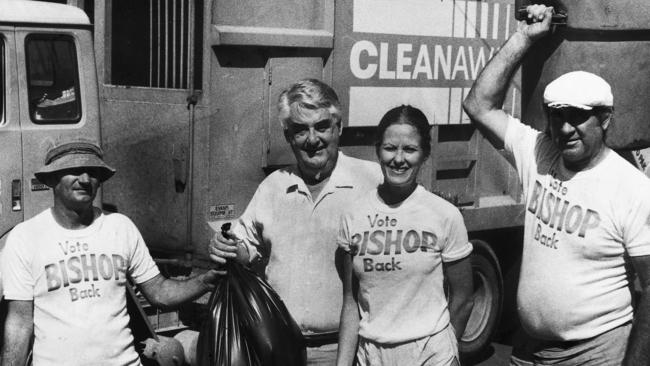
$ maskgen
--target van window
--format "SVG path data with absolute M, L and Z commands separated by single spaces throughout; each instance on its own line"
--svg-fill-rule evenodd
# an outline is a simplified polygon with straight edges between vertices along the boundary
M 81 116 L 81 107 L 79 95 L 79 83 L 75 45 L 73 38 L 67 35 L 53 35 L 31 34 L 26 39 L 27 76 L 30 117 L 34 123 L 44 124 L 63 123 L 75 123 L 79 121 Z

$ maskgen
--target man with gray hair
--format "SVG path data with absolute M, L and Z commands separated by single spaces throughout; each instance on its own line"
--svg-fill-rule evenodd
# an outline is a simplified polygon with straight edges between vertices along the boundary
M 336 358 L 336 340 L 341 304 L 341 284 L 335 268 L 336 236 L 338 232 L 339 216 L 358 193 L 375 187 L 383 180 L 378 164 L 349 157 L 339 151 L 339 139 L 342 130 L 340 104 L 334 89 L 319 80 L 307 79 L 293 84 L 281 94 L 278 105 L 279 117 L 285 138 L 293 151 L 297 164 L 274 172 L 261 183 L 243 214 L 226 237 L 217 232 L 210 248 L 211 257 L 221 264 L 232 258 L 247 265 L 262 263 L 268 281 L 281 297 L 308 340 L 308 361 L 310 365 L 322 364 L 333 365 Z
M 602 78 L 592 73 L 580 71 L 566 73 L 548 84 L 544 92 L 544 103 L 549 125 L 545 132 L 537 131 L 504 112 L 502 106 L 508 82 L 529 48 L 549 32 L 553 8 L 541 5 L 527 6 L 528 17 L 484 69 L 464 102 L 464 108 L 474 123 L 496 148 L 504 148 L 512 158 L 523 186 L 525 205 L 525 234 L 519 286 L 517 293 L 518 310 L 523 328 L 529 336 L 524 353 L 513 351 L 512 365 L 649 365 L 650 302 L 650 180 L 604 144 L 604 137 L 612 116 L 614 101 L 610 85 Z M 641 296 L 634 311 L 630 268 L 637 272 L 642 288 Z

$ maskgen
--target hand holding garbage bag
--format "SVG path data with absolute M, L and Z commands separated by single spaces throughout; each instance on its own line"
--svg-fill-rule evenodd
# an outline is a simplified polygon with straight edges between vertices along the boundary
M 269 284 L 252 271 L 236 261 L 232 260 L 224 265 L 229 274 L 218 283 L 209 300 L 209 315 L 200 332 L 197 348 L 197 357 L 200 366 L 299 366 L 306 365 L 306 351 L 304 339 L 300 330 L 282 301 Z M 230 224 L 223 224 L 221 233 L 226 237 Z

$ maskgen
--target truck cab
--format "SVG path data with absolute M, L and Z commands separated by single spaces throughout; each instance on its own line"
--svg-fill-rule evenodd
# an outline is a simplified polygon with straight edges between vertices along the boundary
M 42 166 L 47 149 L 57 142 L 74 137 L 100 142 L 100 134 L 98 93 L 93 43 L 92 27 L 86 14 L 80 9 L 64 5 L 27 1 L 1 1 L 0 6 L 0 156 L 0 243 L 3 247 L 8 232 L 17 224 L 33 216 L 52 205 L 52 195 L 48 187 L 35 179 L 34 172 Z

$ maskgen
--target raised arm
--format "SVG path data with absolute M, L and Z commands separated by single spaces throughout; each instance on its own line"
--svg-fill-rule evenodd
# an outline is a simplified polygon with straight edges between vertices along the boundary
M 4 326 L 4 336 L 2 349 L 1 362 L 1 366 L 24 366 L 26 362 L 30 347 L 29 347 L 33 331 L 33 301 L 9 300 L 7 306 L 7 314 Z
M 532 5 L 527 7 L 528 14 L 527 19 L 519 22 L 517 30 L 483 69 L 463 103 L 463 108 L 477 127 L 493 146 L 499 149 L 503 148 L 508 119 L 507 115 L 502 109 L 503 102 L 507 91 L 507 87 L 515 71 L 518 67 L 525 54 L 535 41 L 548 33 L 550 29 L 553 8 L 540 5 Z

